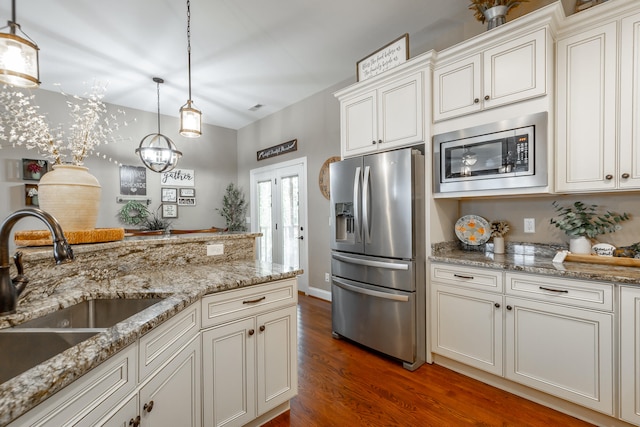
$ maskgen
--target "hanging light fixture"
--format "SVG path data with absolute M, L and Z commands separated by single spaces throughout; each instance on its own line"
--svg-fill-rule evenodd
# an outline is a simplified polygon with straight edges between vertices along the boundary
M 38 46 L 22 31 L 20 26 L 16 21 L 16 9 L 15 0 L 12 0 L 12 14 L 11 21 L 8 21 L 8 26 L 1 29 L 9 28 L 9 33 L 0 33 L 0 82 L 19 87 L 31 88 L 39 86 L 40 83 L 39 79 Z M 24 36 L 23 38 L 15 33 L 18 29 Z
M 191 54 L 190 31 L 190 20 L 191 16 L 190 11 L 190 0 L 187 0 L 187 28 L 188 76 L 188 80 L 189 98 L 185 105 L 180 108 L 180 134 L 186 137 L 195 138 L 201 136 L 201 122 L 202 112 L 194 107 L 191 97 Z
M 141 140 L 139 147 L 135 150 L 146 167 L 155 172 L 161 173 L 174 169 L 182 153 L 176 149 L 176 146 L 170 138 L 160 133 L 160 94 L 159 90 L 160 84 L 165 82 L 162 78 L 154 77 L 153 80 L 157 85 L 158 133 L 153 133 L 146 136 Z

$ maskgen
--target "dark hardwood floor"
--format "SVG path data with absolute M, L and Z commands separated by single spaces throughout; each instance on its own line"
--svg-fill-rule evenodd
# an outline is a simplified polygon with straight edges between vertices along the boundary
M 459 374 L 438 365 L 423 365 L 413 373 L 403 369 L 400 363 L 365 350 L 347 341 L 333 339 L 331 335 L 331 306 L 328 302 L 300 294 L 298 312 L 299 387 L 298 394 L 291 402 L 291 410 L 266 424 L 270 427 L 349 426 L 561 426 L 591 426 L 589 424 Z

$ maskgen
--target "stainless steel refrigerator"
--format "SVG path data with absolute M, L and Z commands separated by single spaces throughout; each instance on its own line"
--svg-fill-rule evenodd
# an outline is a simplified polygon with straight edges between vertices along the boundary
M 344 337 L 377 351 L 401 360 L 405 368 L 414 370 L 425 361 L 425 303 L 425 264 L 424 157 L 420 149 L 408 148 L 342 160 L 330 165 L 332 312 L 332 325 L 334 338 Z

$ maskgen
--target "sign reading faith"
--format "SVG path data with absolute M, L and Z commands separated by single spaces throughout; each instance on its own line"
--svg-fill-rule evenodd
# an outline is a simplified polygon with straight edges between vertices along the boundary
M 172 186 L 191 187 L 195 186 L 195 170 L 178 169 L 174 169 L 168 172 L 163 172 L 161 175 L 161 186 Z
M 274 146 L 258 151 L 257 152 L 257 161 L 263 160 L 272 157 L 281 155 L 290 152 L 297 150 L 297 139 L 295 139 L 290 141 Z
M 357 62 L 357 81 L 362 81 L 375 76 L 385 71 L 395 67 L 405 62 L 409 59 L 409 46 L 408 33 L 395 40 L 368 56 Z

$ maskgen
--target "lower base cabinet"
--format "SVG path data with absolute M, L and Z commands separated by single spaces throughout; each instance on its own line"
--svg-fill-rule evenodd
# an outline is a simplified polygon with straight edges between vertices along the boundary
M 640 288 L 621 287 L 620 298 L 620 373 L 621 419 L 636 425 L 640 425 Z
M 296 305 L 221 324 L 203 331 L 203 377 L 204 381 L 203 394 L 204 426 L 242 426 L 292 398 L 297 394 L 297 350 Z M 247 296 L 245 301 L 253 301 L 262 298 L 261 295 Z

